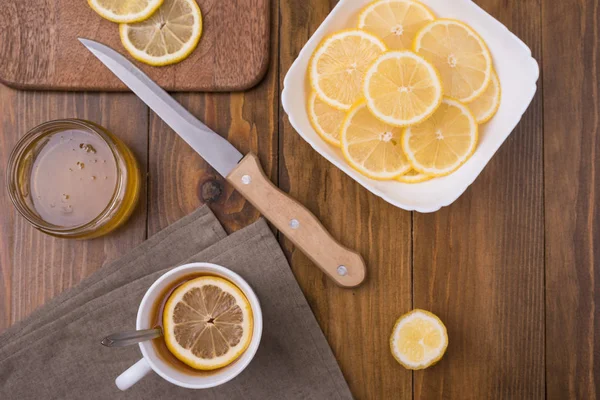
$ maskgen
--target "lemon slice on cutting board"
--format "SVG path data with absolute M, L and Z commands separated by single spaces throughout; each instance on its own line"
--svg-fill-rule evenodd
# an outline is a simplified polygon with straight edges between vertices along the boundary
M 253 328 L 253 314 L 249 302 L 240 289 L 225 279 L 213 276 L 203 276 L 191 280 L 178 287 L 171 295 L 165 305 L 163 315 L 164 338 L 167 346 L 173 355 L 190 367 L 201 370 L 211 370 L 227 366 L 238 358 L 247 348 L 251 341 Z
M 469 109 L 472 111 L 478 124 L 482 124 L 489 121 L 496 113 L 499 108 L 501 100 L 501 88 L 499 80 L 495 71 L 493 71 L 491 81 L 487 88 L 483 93 L 483 94 L 473 101 L 468 104 Z
M 320 99 L 335 108 L 342 110 L 348 110 L 358 100 L 362 97 L 363 82 L 366 71 L 370 64 L 386 50 L 384 43 L 376 37 L 362 30 L 355 29 L 340 31 L 324 39 L 315 51 L 311 59 L 309 67 L 309 77 L 311 85 Z
M 403 175 L 397 177 L 396 180 L 397 180 L 404 183 L 412 183 L 410 184 L 423 182 L 429 180 L 430 180 L 434 177 L 433 176 L 426 174 L 424 174 L 413 169 L 412 169 Z
M 413 47 L 414 51 L 432 63 L 440 73 L 444 89 L 444 94 L 466 103 L 474 100 L 485 91 L 491 79 L 492 73 L 492 59 L 489 51 L 483 39 L 469 26 L 459 21 L 447 19 L 438 19 L 424 26 L 416 35 Z
M 446 328 L 442 321 L 434 314 L 428 311 L 416 309 L 399 318 L 395 324 L 390 339 L 390 348 L 393 356 L 401 365 L 408 369 L 415 370 L 423 369 L 433 365 L 439 361 L 443 356 L 448 346 L 448 337 Z
M 443 102 L 432 116 L 421 124 L 406 128 L 402 138 L 402 147 L 414 170 L 433 176 L 442 176 L 451 173 L 463 164 L 472 154 L 476 147 L 478 139 L 478 126 L 474 117 L 466 105 L 449 98 L 444 98 Z
M 373 179 L 384 180 L 392 179 L 408 171 L 411 167 L 402 149 L 400 141 L 403 129 L 385 123 L 374 117 L 369 110 L 365 102 L 359 102 L 350 111 L 344 122 L 341 132 L 342 142 L 342 152 L 347 162 L 355 169 L 364 175 Z
M 358 27 L 380 37 L 389 49 L 395 50 L 410 49 L 416 34 L 421 28 L 429 22 L 435 19 L 434 15 L 428 8 L 418 1 L 410 0 L 378 0 L 367 6 L 360 14 L 359 19 Z
M 163 4 L 163 0 L 88 0 L 88 3 L 91 8 L 102 17 L 113 22 L 120 23 L 131 23 L 143 21 L 148 18 Z
M 202 32 L 203 27 L 201 10 L 195 0 L 165 0 L 162 6 L 147 20 L 133 24 L 120 24 L 120 35 L 122 43 L 127 50 L 136 60 L 155 66 L 162 66 L 177 63 L 188 57 L 198 45 Z
M 364 94 L 369 108 L 376 117 L 388 124 L 399 126 L 405 126 L 418 123 L 424 120 L 434 112 L 442 101 L 442 85 L 437 72 L 431 64 L 421 57 L 410 51 L 397 51 L 386 53 L 378 58 L 368 70 L 365 77 L 364 86 Z
M 346 116 L 346 112 L 332 107 L 320 99 L 318 97 L 314 91 L 312 91 L 309 97 L 307 108 L 310 121 L 316 132 L 327 142 L 338 147 L 341 145 L 340 136 L 341 127 Z

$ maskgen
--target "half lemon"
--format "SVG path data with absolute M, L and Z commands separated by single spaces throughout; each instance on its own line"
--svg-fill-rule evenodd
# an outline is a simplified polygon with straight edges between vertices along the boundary
M 444 355 L 448 345 L 448 337 L 446 328 L 442 321 L 434 314 L 428 311 L 419 309 L 415 309 L 399 318 L 395 324 L 390 339 L 390 348 L 393 356 L 401 365 L 408 369 L 415 370 L 424 369 L 437 363 Z

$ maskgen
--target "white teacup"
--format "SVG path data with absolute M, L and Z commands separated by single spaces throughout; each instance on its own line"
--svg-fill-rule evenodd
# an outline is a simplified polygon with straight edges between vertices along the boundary
M 254 321 L 252 339 L 246 351 L 233 363 L 223 368 L 213 371 L 209 374 L 202 374 L 194 375 L 185 373 L 163 360 L 157 353 L 151 341 L 141 342 L 139 346 L 143 356 L 138 362 L 122 373 L 115 381 L 118 388 L 122 390 L 126 390 L 136 383 L 152 370 L 169 382 L 182 387 L 194 389 L 204 389 L 220 385 L 232 379 L 241 373 L 248 365 L 255 355 L 261 339 L 263 322 L 261 308 L 257 296 L 245 280 L 236 273 L 219 265 L 198 262 L 184 265 L 175 268 L 166 273 L 153 283 L 142 299 L 137 315 L 136 330 L 151 329 L 153 308 L 166 288 L 179 278 L 191 274 L 204 273 L 223 277 L 238 286 L 248 299 L 252 309 Z

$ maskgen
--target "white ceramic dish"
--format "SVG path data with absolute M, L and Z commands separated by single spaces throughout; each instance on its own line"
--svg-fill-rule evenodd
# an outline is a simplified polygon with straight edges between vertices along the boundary
M 376 181 L 361 175 L 346 163 L 340 151 L 322 140 L 312 127 L 306 111 L 307 85 L 306 73 L 311 55 L 323 38 L 335 31 L 356 25 L 358 11 L 372 0 L 341 0 L 306 44 L 285 77 L 282 98 L 283 107 L 294 129 L 319 153 L 370 191 L 397 207 L 422 212 L 433 212 L 454 202 L 478 176 L 497 150 L 517 125 L 536 92 L 536 83 L 539 76 L 539 68 L 528 47 L 502 24 L 470 0 L 422 0 L 439 18 L 454 18 L 465 22 L 475 29 L 485 40 L 491 52 L 502 87 L 502 100 L 498 112 L 490 122 L 480 127 L 480 140 L 474 155 L 460 168 L 448 176 L 416 184 L 407 184 L 394 181 Z

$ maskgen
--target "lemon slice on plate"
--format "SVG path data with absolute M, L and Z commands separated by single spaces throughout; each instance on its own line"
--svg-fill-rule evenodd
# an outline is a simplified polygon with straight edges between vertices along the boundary
M 162 6 L 147 20 L 133 24 L 120 24 L 120 35 L 122 43 L 127 50 L 136 60 L 155 66 L 162 66 L 180 62 L 189 56 L 196 47 L 202 34 L 202 15 L 199 7 L 195 0 L 165 0 Z
M 487 88 L 483 93 L 483 94 L 473 101 L 468 104 L 469 109 L 472 111 L 478 124 L 482 124 L 489 121 L 496 113 L 499 108 L 501 100 L 501 89 L 499 80 L 495 71 L 493 71 L 491 81 Z
M 397 180 L 404 183 L 418 183 L 433 179 L 433 176 L 426 174 L 424 174 L 413 169 L 412 169 L 403 175 L 397 177 L 396 180 Z
M 483 39 L 469 26 L 459 21 L 446 19 L 440 19 L 432 22 L 423 27 L 416 35 L 414 45 L 414 51 L 432 63 L 440 73 L 444 89 L 444 94 L 464 102 L 473 101 L 485 91 L 491 79 L 492 73 L 492 59 L 489 51 Z
M 213 276 L 203 276 L 191 280 L 178 287 L 171 295 L 165 305 L 163 315 L 164 338 L 167 346 L 173 355 L 190 367 L 201 370 L 211 370 L 227 366 L 238 358 L 247 348 L 251 341 L 253 328 L 253 314 L 249 302 L 240 289 L 225 279 Z
M 443 102 L 433 115 L 421 124 L 406 128 L 402 138 L 402 147 L 414 169 L 425 174 L 436 176 L 442 176 L 451 173 L 463 164 L 472 154 L 475 150 L 478 138 L 478 126 L 474 117 L 466 105 L 449 98 L 444 98 Z
M 410 0 L 378 0 L 367 6 L 360 14 L 358 27 L 380 37 L 389 49 L 397 50 L 410 49 L 414 38 L 417 32 L 425 25 L 436 18 L 428 8 L 418 1 Z
M 424 120 L 434 112 L 442 101 L 442 87 L 440 79 L 434 67 L 424 59 L 410 51 L 396 51 L 387 53 L 379 57 L 367 71 L 364 83 L 364 94 L 369 108 L 376 117 L 388 124 L 399 126 L 404 126 L 418 123 Z
M 364 175 L 373 179 L 384 180 L 392 179 L 408 171 L 411 167 L 402 150 L 401 142 L 402 129 L 382 122 L 373 116 L 364 102 L 359 102 L 350 111 L 344 122 L 341 132 L 342 142 L 342 152 L 347 162 L 355 169 Z
M 340 130 L 346 116 L 346 112 L 332 107 L 318 98 L 314 90 L 309 97 L 307 109 L 310 121 L 316 132 L 327 142 L 338 147 L 341 145 L 340 138 Z
M 397 361 L 403 366 L 408 369 L 415 370 L 424 369 L 435 364 L 443 357 L 448 345 L 448 337 L 446 328 L 442 321 L 435 315 L 431 312 L 419 309 L 415 309 L 399 318 L 394 327 L 390 339 L 390 346 L 392 354 Z
M 113 22 L 120 23 L 132 23 L 142 21 L 148 18 L 163 4 L 163 0 L 88 0 L 89 6 L 97 13 L 104 18 Z
M 365 73 L 370 64 L 386 50 L 384 43 L 376 37 L 364 31 L 355 29 L 338 32 L 324 39 L 314 53 L 310 62 L 309 75 L 311 85 L 320 99 L 335 108 L 342 110 L 348 110 L 358 100 L 362 97 L 363 82 Z

